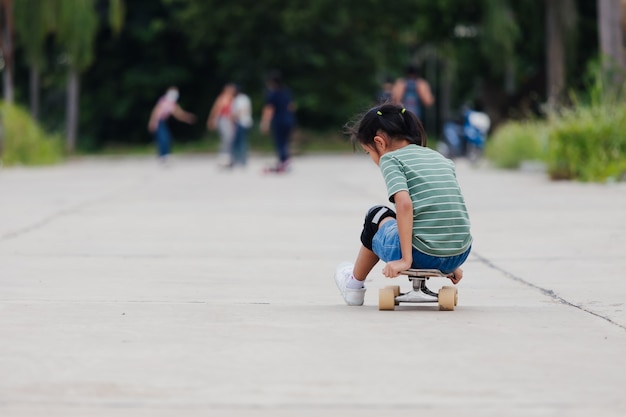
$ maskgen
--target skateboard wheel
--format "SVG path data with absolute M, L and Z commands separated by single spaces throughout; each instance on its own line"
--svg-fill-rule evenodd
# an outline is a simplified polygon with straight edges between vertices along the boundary
M 399 296 L 400 294 L 400 286 L 398 285 L 394 285 L 390 286 L 386 286 L 385 288 L 388 288 L 393 290 L 394 294 L 394 303 L 396 306 L 400 304 L 398 301 L 395 301 L 395 297 Z
M 455 307 L 456 295 L 456 289 L 453 287 L 447 286 L 441 288 L 438 293 L 438 298 L 439 310 L 444 311 L 453 311 Z
M 394 292 L 394 296 L 396 297 L 400 295 L 400 286 L 398 285 L 393 285 L 391 286 L 387 286 L 384 288 L 388 288 L 393 290 Z
M 395 296 L 393 288 L 383 288 L 379 290 L 379 311 L 390 310 L 395 310 Z
M 455 307 L 458 303 L 458 288 L 454 286 L 445 286 L 442 288 L 452 288 L 454 291 L 454 305 Z

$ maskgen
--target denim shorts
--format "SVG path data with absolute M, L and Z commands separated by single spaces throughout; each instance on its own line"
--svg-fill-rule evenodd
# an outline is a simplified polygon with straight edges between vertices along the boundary
M 400 242 L 396 220 L 392 219 L 384 223 L 376 233 L 373 238 L 372 247 L 375 254 L 384 262 L 388 262 L 401 259 L 401 251 Z M 469 255 L 471 250 L 471 246 L 467 251 L 459 255 L 447 257 L 438 257 L 422 253 L 413 246 L 413 259 L 412 268 L 427 269 L 437 269 L 444 273 L 450 273 L 463 264 Z

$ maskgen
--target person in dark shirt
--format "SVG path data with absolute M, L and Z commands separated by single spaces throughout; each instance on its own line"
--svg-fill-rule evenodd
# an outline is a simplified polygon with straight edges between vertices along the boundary
M 285 86 L 281 74 L 274 70 L 269 76 L 267 80 L 267 93 L 261 119 L 260 128 L 262 133 L 266 134 L 271 131 L 278 160 L 277 165 L 268 169 L 269 172 L 283 173 L 288 170 L 290 156 L 289 151 L 289 146 L 293 129 L 295 125 L 295 105 L 290 89 Z

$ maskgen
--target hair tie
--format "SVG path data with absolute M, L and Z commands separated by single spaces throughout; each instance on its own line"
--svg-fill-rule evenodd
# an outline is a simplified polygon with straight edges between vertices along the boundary
M 402 107 L 401 114 L 404 114 L 406 110 L 407 109 L 403 108 Z
M 377 115 L 381 116 L 384 114 L 380 111 L 375 112 L 377 113 Z

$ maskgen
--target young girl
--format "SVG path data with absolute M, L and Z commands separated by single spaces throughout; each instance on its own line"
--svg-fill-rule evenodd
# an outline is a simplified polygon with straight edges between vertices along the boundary
M 362 148 L 380 168 L 386 184 L 389 201 L 395 204 L 396 212 L 386 206 L 375 206 L 368 211 L 361 236 L 362 245 L 354 264 L 340 264 L 335 273 L 335 281 L 347 305 L 363 305 L 365 290 L 363 283 L 369 273 L 379 260 L 386 262 L 383 273 L 387 278 L 395 278 L 403 271 L 410 268 L 439 269 L 449 277 L 454 284 L 460 282 L 463 273 L 460 267 L 470 254 L 472 241 L 468 213 L 457 181 L 453 163 L 437 152 L 426 147 L 426 134 L 416 115 L 395 104 L 383 104 L 369 110 L 354 126 L 348 127 L 348 132 L 354 145 Z

